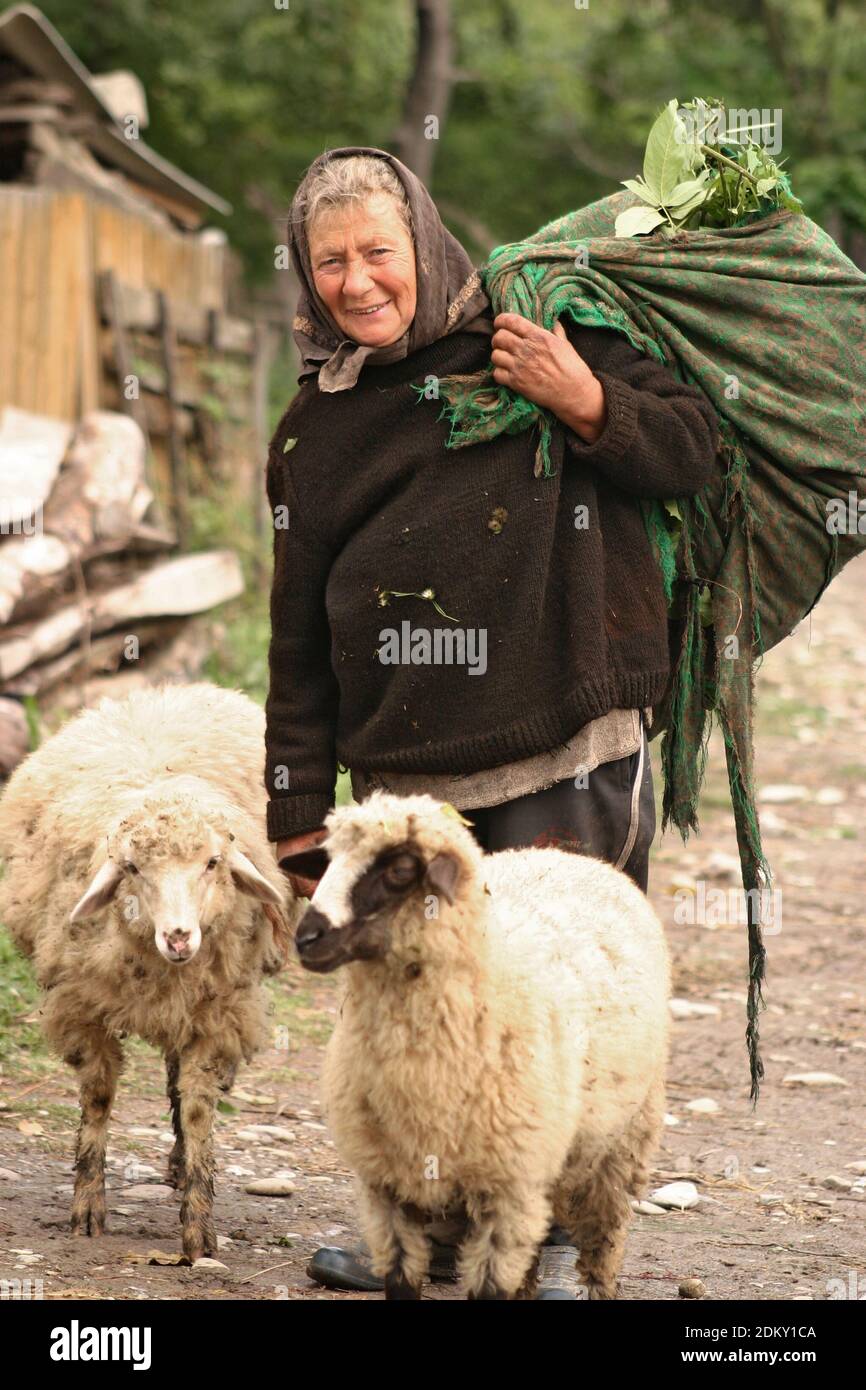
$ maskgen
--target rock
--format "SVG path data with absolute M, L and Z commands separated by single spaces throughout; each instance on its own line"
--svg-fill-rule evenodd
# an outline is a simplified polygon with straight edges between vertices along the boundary
M 293 1131 L 281 1126 L 266 1124 L 254 1124 L 237 1131 L 238 1138 L 255 1142 L 264 1142 L 268 1140 L 276 1140 L 280 1142 L 293 1143 L 296 1137 Z
M 663 1122 L 665 1126 L 670 1127 L 678 1126 L 681 1122 L 677 1116 L 666 1112 L 663 1117 Z
M 822 1186 L 827 1189 L 841 1191 L 849 1191 L 853 1186 L 853 1181 L 849 1179 L 835 1175 L 828 1175 L 823 1181 Z
M 228 1266 L 222 1262 L 214 1258 L 208 1257 L 200 1257 L 194 1261 L 191 1267 L 193 1271 L 223 1271 L 228 1272 Z
M 714 851 L 708 858 L 704 866 L 704 874 L 709 878 L 725 881 L 734 884 L 741 883 L 741 865 L 738 857 L 721 851 Z
M 762 1205 L 771 1206 L 775 1206 L 784 1203 L 787 1199 L 783 1194 L 765 1192 L 760 1194 L 759 1200 Z
M 858 1174 L 866 1175 L 866 1160 L 858 1160 L 847 1164 L 845 1166 L 846 1171 L 852 1171 Z
M 667 1214 L 667 1208 L 651 1201 L 644 1200 L 636 1201 L 632 1200 L 632 1208 L 635 1213 L 646 1215 L 662 1215 Z
M 670 1011 L 673 1018 L 679 1020 L 700 1017 L 719 1017 L 721 1011 L 714 1005 L 701 1003 L 679 998 L 671 998 L 669 1002 Z
M 769 803 L 778 804 L 803 800 L 809 795 L 808 788 L 798 784 L 770 784 L 765 786 L 758 791 L 758 800 Z
M 176 1189 L 166 1184 L 154 1183 L 150 1184 L 139 1184 L 125 1189 L 122 1193 L 122 1200 L 145 1201 L 167 1200 L 175 1196 Z
M 255 1170 L 236 1164 L 231 1165 L 226 1165 L 224 1169 L 225 1173 L 234 1177 L 255 1177 Z
M 822 805 L 837 805 L 843 803 L 846 799 L 845 793 L 841 789 L 833 787 L 826 787 L 818 790 L 814 798 L 816 803 Z
M 793 1086 L 820 1087 L 832 1087 L 837 1086 L 846 1087 L 850 1084 L 842 1078 L 834 1074 L 826 1072 L 806 1072 L 786 1075 L 782 1081 L 782 1085 Z
M 275 1196 L 285 1196 L 292 1195 L 295 1191 L 295 1183 L 289 1179 L 285 1178 L 271 1177 L 256 1179 L 246 1184 L 244 1189 L 245 1193 L 252 1195 Z
M 4 1168 L 0 1168 L 0 1181 L 4 1181 L 13 1182 L 21 1180 L 21 1176 L 16 1172 L 10 1169 Z
M 679 1296 L 685 1299 L 701 1299 L 706 1297 L 707 1292 L 706 1287 L 700 1279 L 694 1278 L 686 1278 L 681 1281 L 678 1287 Z
M 701 1199 L 697 1189 L 692 1182 L 678 1181 L 663 1186 L 650 1194 L 651 1201 L 665 1208 L 683 1210 L 690 1209 L 697 1205 Z
M 720 1108 L 718 1102 L 711 1098 L 707 1097 L 703 1097 L 694 1100 L 687 1103 L 685 1108 L 693 1113 L 708 1114 L 717 1113 Z

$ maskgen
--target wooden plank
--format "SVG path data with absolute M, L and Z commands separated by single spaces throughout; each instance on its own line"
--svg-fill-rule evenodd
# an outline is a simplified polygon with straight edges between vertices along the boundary
M 7 682 L 37 662 L 59 655 L 71 645 L 92 633 L 97 636 L 117 625 L 150 618 L 188 615 L 208 610 L 239 595 L 243 590 L 243 578 L 238 557 L 232 550 L 197 553 L 157 565 L 130 583 L 60 609 L 23 631 L 11 632 L 5 640 L 0 640 L 0 680 Z
M 255 350 L 254 329 L 253 324 L 249 321 L 219 313 L 214 316 L 214 347 L 217 352 L 236 353 L 252 356 Z
M 185 455 L 176 417 L 178 405 L 176 377 L 176 344 L 169 297 L 160 290 L 161 340 L 168 409 L 168 439 L 174 507 L 174 518 L 181 549 L 185 549 L 189 539 L 189 507 L 188 480 Z
M 72 434 L 72 425 L 7 406 L 0 420 L 0 512 L 6 530 L 28 521 L 45 502 L 52 488 L 67 450 Z

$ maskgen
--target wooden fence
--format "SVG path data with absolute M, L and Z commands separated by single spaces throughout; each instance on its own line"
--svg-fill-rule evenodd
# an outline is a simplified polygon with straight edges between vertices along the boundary
M 103 403 L 99 337 L 99 277 L 109 271 L 128 288 L 161 292 L 169 299 L 205 313 L 225 310 L 225 246 L 177 231 L 146 216 L 81 194 L 0 184 L 0 409 L 9 405 L 70 421 Z

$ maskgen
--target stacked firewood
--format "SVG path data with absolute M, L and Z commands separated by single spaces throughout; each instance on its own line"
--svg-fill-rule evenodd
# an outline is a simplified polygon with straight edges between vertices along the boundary
M 0 776 L 7 776 L 28 749 L 28 738 L 23 698 L 104 673 L 140 672 L 145 680 L 148 660 L 180 635 L 193 617 L 241 593 L 244 583 L 237 555 L 230 549 L 177 555 L 177 536 L 155 517 L 154 497 L 145 480 L 145 441 L 139 426 L 127 415 L 98 411 L 85 415 L 77 427 L 8 407 L 0 418 Z

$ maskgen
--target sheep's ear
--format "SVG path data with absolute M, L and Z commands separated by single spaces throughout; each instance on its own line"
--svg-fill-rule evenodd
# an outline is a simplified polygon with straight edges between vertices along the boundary
M 328 854 L 324 848 L 316 847 L 310 847 L 285 856 L 279 860 L 279 867 L 285 872 L 314 879 L 322 877 L 330 862 Z
M 259 871 L 250 859 L 233 844 L 227 856 L 227 861 L 235 886 L 241 891 L 263 902 L 282 907 L 283 900 L 279 893 Z
M 443 895 L 449 904 L 453 904 L 455 883 L 459 872 L 459 862 L 456 856 L 448 852 L 439 852 L 428 864 L 425 875 L 426 881 L 435 893 Z
M 84 894 L 75 905 L 69 917 L 70 924 L 90 915 L 104 907 L 112 898 L 123 875 L 123 870 L 120 864 L 109 857 L 97 872 Z

